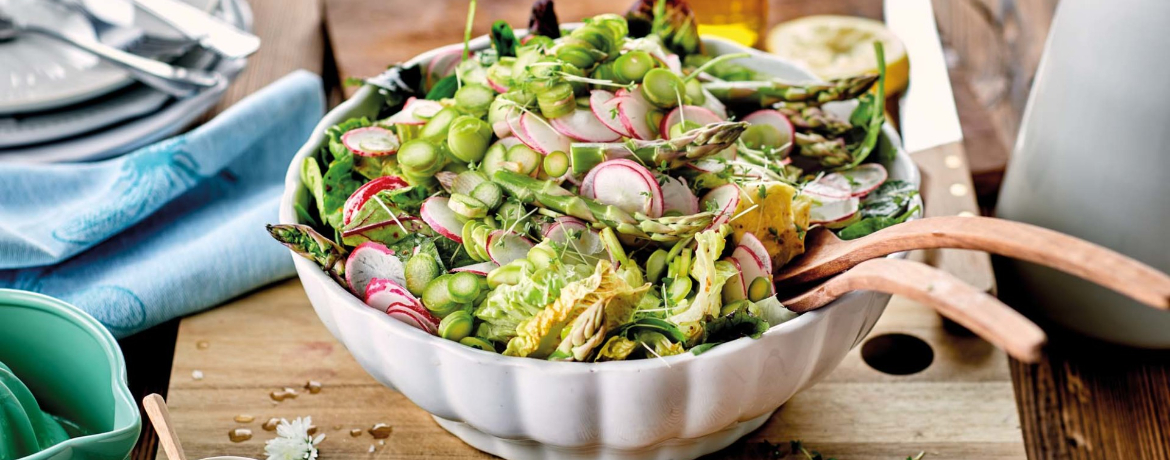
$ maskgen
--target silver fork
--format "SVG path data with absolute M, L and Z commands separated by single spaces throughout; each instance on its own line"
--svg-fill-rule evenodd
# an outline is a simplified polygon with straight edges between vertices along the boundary
M 51 0 L 52 2 L 82 15 L 93 25 L 95 33 L 102 43 L 110 44 L 118 48 L 133 54 L 158 59 L 171 59 L 182 55 L 197 45 L 196 41 L 186 38 L 176 39 L 164 37 L 160 37 L 147 33 L 139 27 L 128 27 L 111 23 L 93 12 L 78 0 Z
M 23 33 L 34 33 L 67 43 L 84 50 L 126 70 L 136 79 L 156 89 L 180 98 L 191 96 L 203 89 L 216 86 L 225 80 L 220 74 L 196 69 L 181 68 L 133 54 L 94 41 L 84 40 L 76 40 L 53 30 L 29 24 L 18 23 L 0 9 L 0 42 L 13 40 Z

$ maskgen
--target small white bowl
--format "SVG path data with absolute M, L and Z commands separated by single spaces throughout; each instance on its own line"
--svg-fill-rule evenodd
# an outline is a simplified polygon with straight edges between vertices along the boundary
M 717 347 L 698 357 L 689 353 L 658 359 L 596 363 L 569 363 L 510 357 L 478 350 L 425 333 L 372 309 L 332 280 L 313 263 L 293 254 L 296 269 L 313 307 L 330 332 L 348 348 L 360 365 L 379 382 L 398 391 L 433 416 L 438 424 L 475 448 L 509 459 L 601 458 L 606 459 L 691 459 L 723 448 L 762 425 L 776 409 L 796 393 L 826 376 L 870 330 L 890 300 L 888 295 L 869 292 L 850 293 L 827 306 L 771 328 L 758 339 L 743 338 Z M 369 86 L 327 114 L 290 165 L 280 211 L 280 223 L 296 223 L 293 201 L 305 193 L 299 175 L 302 160 L 325 144 L 324 130 L 352 116 L 376 116 L 383 99 Z M 810 73 L 778 58 L 722 40 L 706 38 L 706 46 L 720 54 L 745 51 L 755 55 L 742 63 L 787 79 L 812 80 Z M 897 151 L 896 160 L 887 166 L 892 178 L 919 184 L 919 174 L 901 147 L 897 134 L 887 124 L 880 149 Z M 427 62 L 439 49 L 417 56 L 412 62 Z M 487 47 L 486 38 L 472 41 L 473 49 Z

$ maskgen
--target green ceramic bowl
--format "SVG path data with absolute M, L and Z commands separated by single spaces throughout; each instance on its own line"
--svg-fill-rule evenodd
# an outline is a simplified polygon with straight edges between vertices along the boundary
M 0 289 L 0 362 L 6 363 L 34 394 L 43 410 L 78 424 L 88 434 L 65 441 L 20 460 L 122 460 L 128 457 L 138 438 L 142 426 L 139 410 L 128 388 L 124 358 L 116 341 L 98 321 L 75 306 L 50 297 L 25 291 Z

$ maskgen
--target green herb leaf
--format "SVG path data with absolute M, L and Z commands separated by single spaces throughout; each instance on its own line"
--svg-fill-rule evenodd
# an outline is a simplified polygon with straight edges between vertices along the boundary
M 516 57 L 516 49 L 518 42 L 511 27 L 506 21 L 498 20 L 492 26 L 490 33 L 492 44 L 499 57 Z

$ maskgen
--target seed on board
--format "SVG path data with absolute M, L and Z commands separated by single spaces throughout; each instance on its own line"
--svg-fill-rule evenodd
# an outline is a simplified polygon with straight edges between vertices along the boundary
M 228 434 L 229 438 L 232 442 L 238 443 L 246 441 L 252 438 L 252 434 L 251 430 L 244 428 L 239 428 L 231 430 Z
M 272 417 L 266 421 L 262 424 L 262 428 L 266 431 L 275 431 L 278 425 L 279 425 L 280 419 L 275 417 Z
M 269 394 L 271 398 L 276 401 L 283 401 L 286 399 L 294 399 L 299 395 L 295 389 L 285 387 L 283 390 L 278 391 L 274 391 Z
M 250 423 L 254 421 L 255 417 L 251 415 L 240 414 L 234 417 L 234 420 L 238 423 Z
M 304 385 L 304 389 L 308 390 L 310 394 L 316 394 L 320 393 L 323 385 L 319 382 L 310 380 Z
M 202 350 L 208 349 L 210 346 L 210 342 L 209 342 L 205 340 L 201 340 L 203 341 L 198 341 L 196 344 L 197 349 Z
M 306 433 L 310 436 L 312 436 L 316 434 L 319 430 L 317 426 L 315 425 L 311 425 L 307 428 Z
M 384 423 L 376 423 L 368 430 L 371 435 L 376 439 L 383 439 L 388 438 L 392 431 L 392 427 Z
M 193 370 L 191 375 L 193 380 L 201 380 L 205 377 L 204 376 L 203 372 L 199 370 Z
M 362 433 L 362 429 L 358 428 L 350 429 L 350 433 L 351 437 L 360 437 Z
M 370 445 L 368 451 L 370 453 L 374 453 L 375 451 L 376 450 L 374 445 Z

